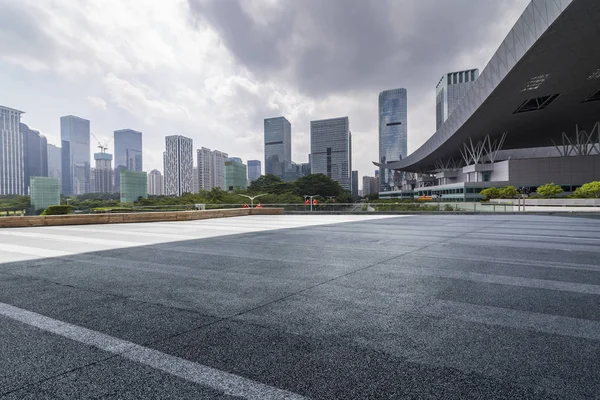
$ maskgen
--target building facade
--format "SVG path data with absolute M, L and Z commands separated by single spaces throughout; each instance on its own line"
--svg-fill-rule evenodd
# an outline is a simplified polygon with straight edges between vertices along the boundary
M 284 117 L 269 118 L 264 120 L 264 142 L 265 164 L 265 173 L 275 175 L 285 180 L 285 171 L 291 167 L 291 123 Z
M 226 191 L 227 188 L 225 182 L 225 163 L 228 158 L 228 154 L 217 150 L 214 150 L 211 155 L 211 161 L 212 159 L 211 168 L 211 174 L 212 188 L 216 187 Z
M 201 191 L 209 191 L 213 188 L 212 179 L 212 151 L 205 147 L 201 147 L 203 148 L 197 150 L 197 159 L 198 181 L 198 189 Z
M 165 195 L 180 196 L 186 193 L 191 193 L 193 189 L 193 143 L 192 139 L 179 135 L 174 135 L 165 137 L 166 145 L 166 149 L 164 159 L 164 167 Z
M 225 184 L 226 190 L 231 191 L 238 189 L 247 189 L 247 168 L 245 164 L 243 164 L 239 158 L 229 158 L 225 163 Z
M 22 136 L 20 132 L 20 123 L 22 111 L 0 106 L 0 195 L 24 195 L 24 162 L 23 158 L 24 148 Z
M 115 189 L 114 184 L 114 172 L 112 166 L 112 162 L 113 158 L 112 154 L 103 152 L 94 154 L 95 166 L 92 170 L 91 175 L 91 191 L 94 193 L 111 193 Z
M 48 177 L 50 177 L 58 179 L 60 185 L 61 179 L 61 148 L 48 143 L 47 147 L 48 165 Z
M 34 210 L 46 209 L 50 206 L 56 205 L 60 205 L 60 184 L 58 179 L 50 177 L 46 177 L 32 176 L 30 180 L 31 205 Z
M 407 156 L 407 93 L 406 89 L 401 88 L 383 91 L 379 95 L 378 103 L 379 121 L 379 159 L 381 163 L 401 160 Z M 389 191 L 401 185 L 401 173 L 390 170 L 380 169 L 380 191 Z
M 352 191 L 351 191 L 353 196 L 356 197 L 358 196 L 358 189 L 359 191 L 358 185 L 359 187 L 358 180 L 358 172 L 359 171 L 356 170 L 352 171 Z
M 378 187 L 378 180 L 376 177 L 364 176 L 362 178 L 362 186 L 363 184 L 362 195 L 366 196 L 372 193 L 377 193 L 379 188 Z
M 142 136 L 141 132 L 131 129 L 114 130 L 114 154 L 115 152 L 114 182 L 116 191 L 120 186 L 120 172 L 124 170 L 136 171 L 139 172 L 143 170 Z
M 76 116 L 69 115 L 60 118 L 61 132 L 61 142 L 62 192 L 66 195 L 76 195 L 88 193 L 90 189 L 90 121 Z
M 450 115 L 455 109 L 479 76 L 479 69 L 471 69 L 462 71 L 447 73 L 441 78 L 436 87 L 436 130 L 440 127 L 443 122 L 447 120 Z
M 146 199 L 148 195 L 147 182 L 147 176 L 146 172 L 142 172 L 123 170 L 120 174 L 120 199 L 121 203 L 132 203 L 138 200 L 141 197 Z
M 247 164 L 248 172 L 248 181 L 251 182 L 259 178 L 262 174 L 262 168 L 261 161 L 259 160 L 248 160 Z
M 48 175 L 48 165 L 47 142 L 46 138 L 37 131 L 31 129 L 26 124 L 22 123 L 20 125 L 20 131 L 22 135 L 24 150 L 23 156 L 24 164 L 24 193 L 26 194 L 30 193 L 30 180 L 32 176 L 47 177 Z
M 310 125 L 311 143 L 311 173 L 314 174 L 320 173 L 328 176 L 339 183 L 345 190 L 351 190 L 351 136 L 348 117 L 342 117 L 323 120 L 311 121 Z
M 160 171 L 153 169 L 148 175 L 148 182 L 147 186 L 148 190 L 148 194 L 154 196 L 162 196 L 164 193 L 164 184 L 163 177 Z

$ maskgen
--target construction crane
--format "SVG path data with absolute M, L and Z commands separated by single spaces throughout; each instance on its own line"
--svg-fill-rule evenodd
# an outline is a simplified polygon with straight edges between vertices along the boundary
M 97 142 L 98 144 L 97 148 L 98 147 L 101 151 L 101 153 L 105 153 L 108 148 L 108 144 L 112 141 L 112 138 L 108 139 L 105 143 L 102 143 L 96 136 L 93 132 L 90 132 L 91 134 Z

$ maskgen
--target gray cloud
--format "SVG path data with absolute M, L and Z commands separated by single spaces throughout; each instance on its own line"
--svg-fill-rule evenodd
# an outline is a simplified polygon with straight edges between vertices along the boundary
M 269 24 L 257 22 L 261 15 L 253 15 L 244 8 L 241 0 L 206 1 L 189 0 L 191 9 L 197 18 L 210 24 L 219 34 L 225 44 L 237 59 L 261 79 L 281 79 L 292 84 L 305 94 L 317 97 L 354 90 L 378 90 L 396 86 L 417 88 L 416 97 L 421 89 L 431 90 L 434 78 L 442 75 L 450 65 L 458 64 L 462 55 L 487 44 L 496 33 L 491 27 L 505 16 L 506 11 L 525 6 L 526 0 L 487 1 L 457 0 L 449 1 L 431 0 L 411 1 L 381 0 L 375 1 L 323 0 L 280 1 L 269 10 Z

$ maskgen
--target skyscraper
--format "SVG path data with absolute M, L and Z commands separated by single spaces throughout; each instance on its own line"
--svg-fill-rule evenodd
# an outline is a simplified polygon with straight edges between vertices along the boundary
M 30 178 L 35 176 L 42 177 L 48 177 L 48 165 L 47 142 L 46 138 L 37 131 L 30 129 L 26 124 L 22 123 L 20 125 L 20 131 L 22 135 L 24 150 L 24 192 L 25 194 L 29 193 L 30 185 Z
M 212 151 L 207 148 L 203 147 L 197 150 L 197 158 L 198 180 L 198 187 L 199 191 L 209 191 L 213 188 L 212 181 Z
M 164 194 L 164 184 L 163 177 L 160 171 L 153 169 L 148 175 L 148 182 L 147 186 L 149 195 L 159 196 Z
M 448 118 L 464 97 L 479 75 L 478 68 L 444 74 L 436 86 L 436 129 L 438 129 L 444 121 Z
M 192 139 L 179 135 L 174 135 L 165 137 L 166 145 L 165 158 L 164 162 L 165 166 L 165 195 L 171 195 L 180 196 L 185 193 L 191 193 L 193 189 L 193 143 Z
M 199 193 L 199 171 L 197 167 L 194 167 L 193 170 L 192 188 L 192 192 L 195 193 Z
M 358 196 L 358 172 L 359 171 L 355 170 L 353 171 L 352 172 L 352 195 L 354 196 Z
M 93 183 L 90 190 L 94 193 L 108 193 L 113 192 L 114 188 L 113 180 L 114 178 L 114 172 L 112 166 L 112 162 L 113 158 L 112 154 L 102 152 L 98 153 L 94 153 L 95 167 L 92 171 L 91 176 Z
M 321 173 L 328 176 L 339 183 L 345 190 L 351 190 L 351 136 L 348 117 L 341 117 L 310 122 L 311 146 L 311 174 Z
M 284 180 L 285 172 L 291 165 L 291 124 L 286 118 L 282 117 L 264 119 L 265 169 L 265 174 L 273 174 Z
M 117 191 L 120 187 L 120 171 L 127 170 L 139 172 L 143 170 L 142 141 L 142 133 L 131 129 L 114 130 L 114 148 L 115 156 L 114 183 Z
M 228 154 L 217 150 L 212 151 L 211 166 L 211 172 L 212 188 L 217 187 L 226 190 L 225 177 L 225 163 L 228 158 Z
M 261 162 L 260 160 L 249 160 L 247 161 L 248 173 L 248 181 L 251 182 L 257 179 L 261 176 L 262 173 Z
M 60 184 L 61 181 L 61 148 L 48 143 L 47 147 L 48 163 L 48 177 L 57 178 Z
M 397 161 L 407 156 L 407 93 L 406 89 L 401 88 L 383 91 L 379 95 L 379 160 L 383 163 Z M 388 191 L 401 186 L 401 173 L 396 171 L 381 169 L 379 191 Z
M 23 112 L 6 107 L 0 106 L 0 195 L 20 195 L 24 194 L 24 164 L 23 155 L 24 149 L 22 136 L 20 133 L 20 119 Z
M 76 116 L 69 115 L 60 118 L 61 127 L 62 179 L 62 192 L 66 195 L 76 195 L 90 192 L 90 121 Z

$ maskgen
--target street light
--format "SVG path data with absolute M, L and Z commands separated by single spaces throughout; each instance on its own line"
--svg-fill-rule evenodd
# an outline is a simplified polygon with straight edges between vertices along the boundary
M 258 198 L 259 197 L 267 195 L 268 194 L 261 194 L 254 196 L 245 195 L 241 194 L 237 194 L 240 196 L 247 198 L 251 200 L 251 208 L 253 208 L 253 203 L 254 199 Z

